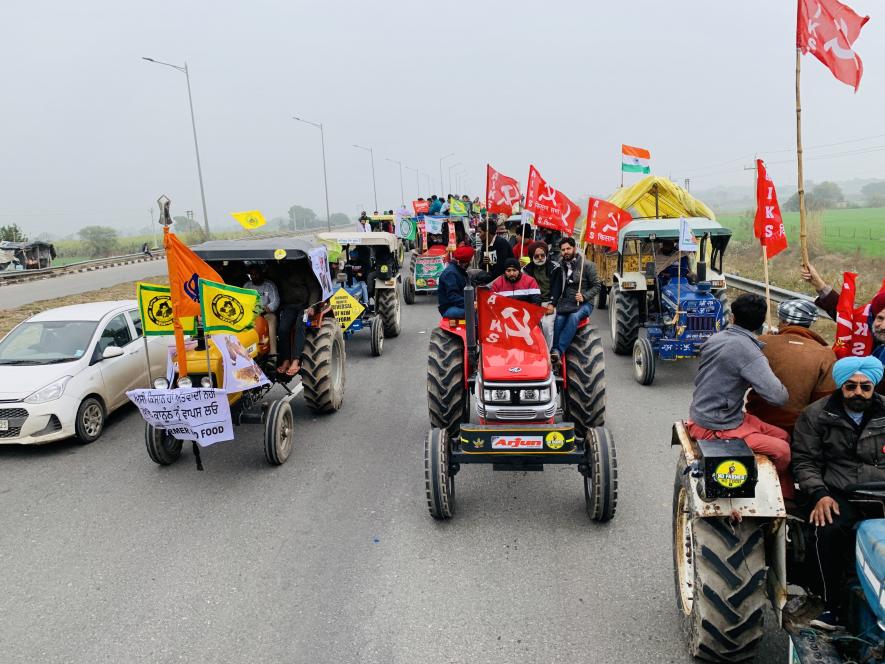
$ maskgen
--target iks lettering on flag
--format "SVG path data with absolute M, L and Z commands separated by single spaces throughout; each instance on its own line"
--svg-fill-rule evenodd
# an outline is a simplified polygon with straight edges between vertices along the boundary
M 861 17 L 849 7 L 836 0 L 798 0 L 797 29 L 797 47 L 805 54 L 810 52 L 831 71 L 836 78 L 857 90 L 863 73 L 863 66 L 860 57 L 853 51 L 853 45 L 869 17 Z
M 591 197 L 588 203 L 588 214 L 584 232 L 583 242 L 613 249 L 617 249 L 619 230 L 632 220 L 632 216 L 628 212 L 605 200 Z
M 774 184 L 761 159 L 757 159 L 757 208 L 754 223 L 754 233 L 764 248 L 769 259 L 786 249 L 788 245 L 785 230 Z
M 522 350 L 528 353 L 544 355 L 548 352 L 543 334 L 540 328 L 540 321 L 546 313 L 545 308 L 484 290 L 479 290 L 478 295 L 478 312 L 479 332 L 484 343 Z
M 835 342 L 833 348 L 835 354 L 839 359 L 850 356 L 865 356 L 870 354 L 872 350 L 872 338 L 869 327 L 869 313 L 870 303 L 855 308 L 856 283 L 857 273 L 845 272 L 836 310 L 836 320 L 837 326 Z

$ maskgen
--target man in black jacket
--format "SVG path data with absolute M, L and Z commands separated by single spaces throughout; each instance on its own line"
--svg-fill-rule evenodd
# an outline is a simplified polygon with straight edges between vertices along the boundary
M 477 230 L 477 235 L 481 245 L 480 252 L 485 252 L 486 244 L 488 241 L 488 254 L 484 256 L 481 262 L 482 266 L 490 275 L 494 279 L 504 274 L 504 261 L 508 258 L 514 258 L 513 250 L 506 238 L 496 234 L 496 227 L 491 225 L 488 229 L 488 237 L 486 234 L 486 224 L 480 224 Z
M 598 293 L 601 283 L 598 277 L 595 265 L 579 254 L 573 237 L 562 237 L 559 244 L 562 258 L 560 265 L 561 274 L 558 287 L 552 294 L 552 304 L 556 311 L 552 355 L 555 363 L 566 352 L 574 337 L 579 323 L 590 316 L 593 308 L 592 302 Z
M 812 550 L 817 559 L 820 575 L 818 591 L 824 599 L 826 611 L 810 624 L 825 629 L 835 629 L 838 625 L 844 575 L 851 566 L 854 547 L 854 526 L 861 517 L 848 499 L 848 487 L 853 484 L 885 481 L 885 398 L 874 392 L 874 387 L 883 377 L 883 364 L 874 357 L 845 357 L 833 365 L 833 377 L 838 389 L 833 395 L 814 402 L 803 411 L 795 425 L 792 443 L 794 477 L 803 492 L 810 496 L 813 504 L 808 518 L 816 528 Z

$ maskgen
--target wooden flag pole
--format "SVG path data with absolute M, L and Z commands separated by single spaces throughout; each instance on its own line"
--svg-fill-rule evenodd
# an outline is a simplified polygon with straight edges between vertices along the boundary
M 764 274 L 766 305 L 766 325 L 769 332 L 771 331 L 770 316 L 771 299 L 770 295 L 769 265 L 767 253 L 767 247 L 764 243 L 762 246 L 762 250 Z
M 800 247 L 803 267 L 807 267 L 809 263 L 807 240 L 807 228 L 804 183 L 802 137 L 801 130 L 801 111 L 800 78 L 801 51 L 797 46 L 796 53 L 796 121 L 797 143 L 798 189 L 798 197 L 800 220 Z M 767 261 L 766 263 L 766 275 L 767 273 Z

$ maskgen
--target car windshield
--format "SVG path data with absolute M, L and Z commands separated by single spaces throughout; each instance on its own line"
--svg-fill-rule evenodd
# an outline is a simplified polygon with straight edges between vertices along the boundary
M 76 361 L 85 355 L 97 325 L 96 321 L 42 321 L 22 323 L 0 342 L 0 365 L 40 365 Z

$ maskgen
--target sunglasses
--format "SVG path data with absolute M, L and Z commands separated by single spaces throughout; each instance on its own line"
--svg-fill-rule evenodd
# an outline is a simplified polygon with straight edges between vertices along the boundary
M 869 393 L 873 391 L 874 387 L 872 383 L 859 383 L 850 381 L 843 384 L 843 388 L 849 392 L 855 392 L 859 387 L 862 393 Z
M 546 254 L 542 253 L 536 253 L 534 256 L 534 258 L 545 258 L 546 256 Z

